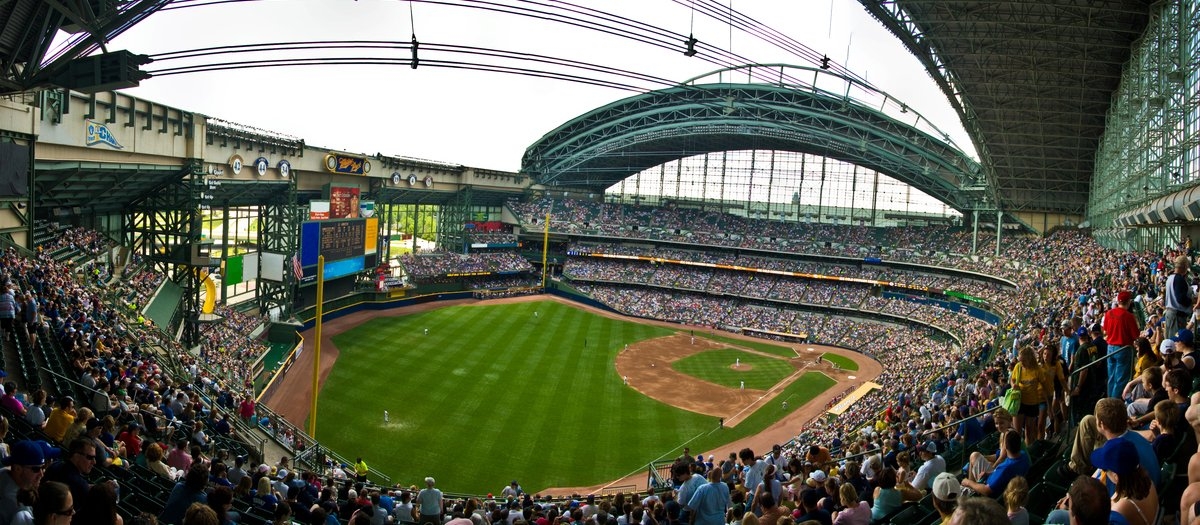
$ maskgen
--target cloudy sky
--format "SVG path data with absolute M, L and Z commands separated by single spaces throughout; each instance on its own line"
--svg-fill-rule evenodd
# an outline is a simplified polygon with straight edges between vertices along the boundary
M 542 0 L 445 0 L 438 3 L 394 0 L 288 0 L 217 3 L 207 0 L 184 0 L 173 5 L 188 6 L 159 12 L 114 40 L 108 47 L 153 55 L 219 46 L 308 41 L 377 41 L 407 45 L 414 30 L 422 46 L 421 59 L 455 61 L 562 72 L 586 77 L 632 82 L 616 76 L 506 58 L 437 51 L 437 47 L 464 46 L 540 55 L 629 71 L 674 82 L 702 75 L 719 67 L 701 59 L 717 55 L 708 46 L 740 55 L 754 62 L 815 66 L 812 60 L 737 28 L 731 32 L 727 16 L 719 21 L 703 13 L 706 5 L 730 6 L 730 0 L 578 0 L 572 4 Z M 303 138 L 311 145 L 360 153 L 407 156 L 501 170 L 518 170 L 523 151 L 544 134 L 572 118 L 599 106 L 633 95 L 633 91 L 503 73 L 407 65 L 409 51 L 384 45 L 382 49 L 281 50 L 155 61 L 146 70 L 241 61 L 324 57 L 350 59 L 369 58 L 391 64 L 275 67 L 156 76 L 129 94 L 246 125 Z M 923 114 L 965 148 L 970 145 L 948 103 L 912 56 L 854 0 L 732 0 L 732 8 L 842 65 Z M 657 29 L 694 36 L 703 43 L 699 57 L 684 57 L 682 41 L 672 50 L 560 21 L 496 12 L 502 7 L 563 14 L 569 9 L 596 9 L 582 20 L 595 21 L 603 12 L 640 27 L 634 31 L 642 36 Z M 619 28 L 614 18 L 602 25 Z M 653 82 L 636 81 L 644 89 Z

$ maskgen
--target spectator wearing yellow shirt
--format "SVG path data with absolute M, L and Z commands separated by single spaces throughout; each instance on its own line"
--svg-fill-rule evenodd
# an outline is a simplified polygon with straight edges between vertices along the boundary
M 361 482 L 366 482 L 369 469 L 367 465 L 364 460 L 360 457 L 358 457 L 354 466 L 356 477 L 356 481 Z
M 48 437 L 57 442 L 61 443 L 64 438 L 69 427 L 73 424 L 76 417 L 76 412 L 74 406 L 74 400 L 69 396 L 64 396 L 58 400 L 57 406 L 53 408 L 48 418 L 44 430 Z

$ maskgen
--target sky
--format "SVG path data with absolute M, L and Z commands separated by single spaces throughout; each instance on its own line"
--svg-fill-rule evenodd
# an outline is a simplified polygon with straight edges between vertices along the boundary
M 509 74 L 430 67 L 409 68 L 407 49 L 278 51 L 158 61 L 143 68 L 151 71 L 180 65 L 300 57 L 372 57 L 406 61 L 402 64 L 293 66 L 155 76 L 126 91 L 130 95 L 213 117 L 305 139 L 307 145 L 356 153 L 404 156 L 498 170 L 517 171 L 525 149 L 556 127 L 595 108 L 637 94 L 632 91 Z M 407 43 L 414 32 L 423 45 L 423 60 L 457 60 L 546 69 L 548 65 L 431 51 L 432 44 L 480 47 L 550 56 L 618 68 L 678 82 L 713 71 L 718 66 L 683 54 L 683 42 L 671 50 L 558 22 L 471 8 L 485 5 L 478 0 L 444 0 L 445 5 L 399 0 L 267 0 L 201 5 L 159 12 L 114 39 L 107 47 L 151 55 L 216 46 L 323 40 L 371 40 Z M 969 153 L 970 142 L 948 102 L 913 56 L 854 0 L 716 0 L 828 56 L 929 119 Z M 704 45 L 731 51 L 758 63 L 817 64 L 741 31 L 692 9 L 692 0 L 578 0 L 576 5 L 599 10 L 681 34 L 693 34 Z M 537 4 L 569 5 L 551 1 L 492 0 L 508 6 L 546 10 Z

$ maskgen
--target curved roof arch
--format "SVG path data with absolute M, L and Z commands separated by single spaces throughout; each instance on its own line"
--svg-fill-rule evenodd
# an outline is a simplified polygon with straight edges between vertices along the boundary
M 859 0 L 866 10 L 895 35 L 919 59 L 957 111 L 979 155 L 989 181 L 996 188 L 1001 208 L 1008 212 L 1027 211 L 1083 215 L 1087 203 L 1095 158 L 1110 106 L 1135 41 L 1143 35 L 1149 21 L 1151 0 L 1065 0 L 980 2 L 972 0 Z
M 667 162 L 705 153 L 752 149 L 788 151 L 826 156 L 878 171 L 913 186 L 961 211 L 982 208 L 986 187 L 980 185 L 981 166 L 949 142 L 847 98 L 812 89 L 802 90 L 780 85 L 719 83 L 681 86 L 640 94 L 608 104 L 572 119 L 542 137 L 524 152 L 521 171 L 543 185 L 591 188 L 600 191 L 632 175 Z

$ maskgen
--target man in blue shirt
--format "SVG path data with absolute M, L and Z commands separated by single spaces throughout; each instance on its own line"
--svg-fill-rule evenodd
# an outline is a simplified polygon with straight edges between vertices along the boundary
M 1062 324 L 1062 334 L 1060 338 L 1060 354 L 1064 363 L 1070 363 L 1079 347 L 1079 342 L 1074 329 L 1070 321 L 1064 320 Z
M 1030 468 L 1030 461 L 1028 456 L 1021 451 L 1021 436 L 1016 430 L 1009 430 L 1003 437 L 1003 446 L 1006 456 L 1005 458 L 988 477 L 986 483 L 982 483 L 967 479 L 962 480 L 962 486 L 970 489 L 981 495 L 989 497 L 996 497 L 1003 493 L 1008 483 L 1013 477 L 1026 475 Z
M 691 525 L 724 525 L 727 511 L 730 501 L 730 494 L 728 486 L 722 481 L 721 471 L 717 469 L 710 469 L 708 475 L 708 482 L 698 488 L 687 502 L 686 506 L 690 511 Z

